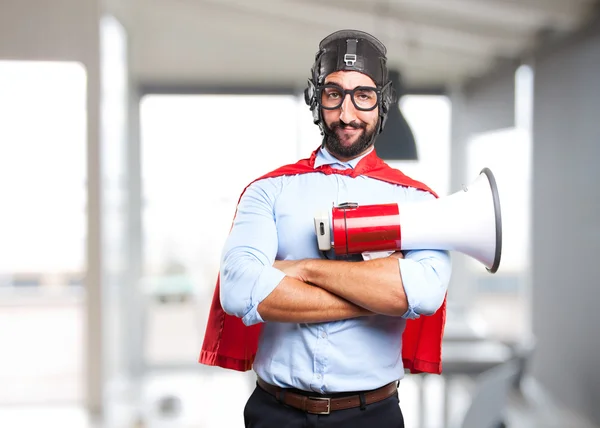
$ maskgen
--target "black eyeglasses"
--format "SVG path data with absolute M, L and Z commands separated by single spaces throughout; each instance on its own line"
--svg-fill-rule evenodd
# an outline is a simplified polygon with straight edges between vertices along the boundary
M 322 108 L 329 110 L 334 110 L 340 108 L 344 101 L 346 95 L 349 94 L 352 101 L 357 110 L 368 111 L 375 109 L 379 103 L 381 96 L 381 90 L 375 87 L 363 86 L 359 86 L 353 89 L 344 89 L 338 85 L 334 84 L 326 84 L 317 88 L 317 98 Z

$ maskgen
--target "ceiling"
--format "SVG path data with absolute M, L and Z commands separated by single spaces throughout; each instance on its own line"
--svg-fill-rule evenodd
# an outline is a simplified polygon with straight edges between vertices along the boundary
M 499 64 L 525 56 L 540 43 L 540 34 L 567 34 L 575 30 L 596 14 L 598 0 L 255 0 L 108 0 L 107 9 L 124 23 L 130 39 L 132 72 L 141 83 L 156 85 L 213 86 L 278 86 L 302 88 L 306 81 L 320 40 L 337 29 L 352 28 L 369 32 L 382 40 L 388 48 L 388 65 L 401 71 L 406 86 L 414 88 L 437 88 L 459 83 L 481 76 Z

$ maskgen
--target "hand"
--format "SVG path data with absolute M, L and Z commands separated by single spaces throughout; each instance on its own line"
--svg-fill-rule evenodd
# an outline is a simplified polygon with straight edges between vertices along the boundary
M 400 251 L 396 251 L 389 256 L 390 257 L 398 259 L 404 259 L 404 254 Z
M 300 280 L 300 281 L 308 283 L 305 272 L 305 260 L 276 260 L 272 266 L 280 270 L 288 276 Z

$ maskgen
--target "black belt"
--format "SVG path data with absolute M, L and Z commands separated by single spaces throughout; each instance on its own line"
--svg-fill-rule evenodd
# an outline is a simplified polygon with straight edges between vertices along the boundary
M 362 393 L 338 398 L 331 398 L 316 396 L 307 396 L 292 392 L 286 389 L 271 385 L 266 382 L 259 377 L 257 381 L 258 386 L 273 396 L 279 401 L 294 408 L 313 414 L 328 414 L 333 411 L 342 410 L 363 406 L 378 402 L 390 397 L 397 392 L 397 382 L 392 382 L 380 388 Z M 364 403 L 361 403 L 361 395 L 364 395 Z

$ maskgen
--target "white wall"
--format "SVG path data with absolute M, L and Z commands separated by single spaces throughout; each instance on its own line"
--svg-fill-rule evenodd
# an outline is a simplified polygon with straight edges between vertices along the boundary
M 533 330 L 538 343 L 532 368 L 535 376 L 556 398 L 600 424 L 600 332 L 599 326 L 600 278 L 598 271 L 600 248 L 600 27 L 598 23 L 588 34 L 553 51 L 539 56 L 535 64 L 533 183 Z

